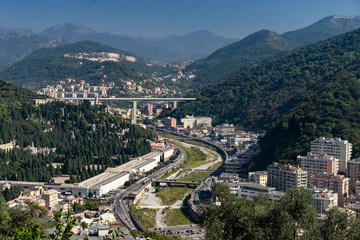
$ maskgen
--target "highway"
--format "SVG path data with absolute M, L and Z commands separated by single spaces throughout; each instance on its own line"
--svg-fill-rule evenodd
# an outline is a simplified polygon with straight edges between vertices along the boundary
M 131 216 L 128 204 L 126 197 L 131 193 L 137 195 L 147 183 L 151 182 L 158 178 L 173 168 L 181 164 L 186 158 L 186 152 L 180 147 L 176 145 L 176 146 L 180 151 L 178 158 L 174 160 L 174 162 L 167 165 L 153 173 L 145 177 L 121 192 L 118 195 L 115 202 L 116 213 L 119 217 L 119 219 L 124 225 L 130 229 L 137 229 L 143 231 L 145 230 L 139 227 Z M 176 226 L 159 229 L 150 229 L 154 231 L 161 233 L 165 235 L 175 235 L 184 237 L 199 238 L 204 238 L 204 233 L 202 229 L 201 229 L 199 225 L 194 224 L 190 226 Z M 212 182 L 211 178 L 208 178 L 196 188 L 196 190 L 191 194 L 192 198 L 192 203 L 190 203 L 190 207 L 192 207 L 195 212 L 198 211 L 198 204 L 211 196 L 211 188 Z M 197 139 L 212 145 L 214 145 L 219 148 L 224 152 L 223 161 L 224 163 L 229 157 L 226 150 L 221 146 L 213 142 L 208 141 L 201 139 Z M 223 169 L 221 167 L 212 174 L 213 175 L 218 176 Z M 178 135 L 180 134 L 174 133 Z
M 175 145 L 180 151 L 178 158 L 171 163 L 158 170 L 147 176 L 120 192 L 117 196 L 115 200 L 115 212 L 119 219 L 124 225 L 130 229 L 136 229 L 141 230 L 143 229 L 138 229 L 139 227 L 131 216 L 130 211 L 128 204 L 127 197 L 130 193 L 137 195 L 147 183 L 152 182 L 153 180 L 158 178 L 164 174 L 182 163 L 186 158 L 186 153 L 183 149 L 176 145 Z

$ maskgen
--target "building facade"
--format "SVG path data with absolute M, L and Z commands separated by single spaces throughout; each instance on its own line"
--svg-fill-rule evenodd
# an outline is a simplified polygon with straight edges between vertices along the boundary
M 311 188 L 325 188 L 334 191 L 338 194 L 338 205 L 341 207 L 345 206 L 344 205 L 344 200 L 349 194 L 349 179 L 342 175 L 338 175 L 323 173 L 320 174 L 312 175 L 308 177 L 308 187 Z
M 311 175 L 321 173 L 328 173 L 337 174 L 339 170 L 339 159 L 336 158 L 332 156 L 324 154 L 315 154 L 310 152 L 305 156 L 300 156 L 300 154 L 297 158 L 297 163 L 301 169 L 302 169 L 308 172 L 308 175 Z
M 327 189 L 323 189 L 315 188 L 314 189 L 310 189 L 314 198 L 315 207 L 317 212 L 323 214 L 325 214 L 327 210 L 333 207 L 338 206 L 338 194 L 335 192 Z
M 168 117 L 164 119 L 164 126 L 167 128 L 175 128 L 177 123 L 175 118 L 169 117 Z
M 267 168 L 268 182 L 268 186 L 273 187 L 281 191 L 287 191 L 294 187 L 307 187 L 307 180 L 308 176 L 307 172 L 303 170 L 300 168 L 292 166 L 288 164 L 285 165 L 277 163 L 273 163 Z
M 51 209 L 51 208 L 55 207 L 55 206 L 58 202 L 58 191 L 55 190 L 55 189 L 51 189 L 47 191 L 44 191 L 41 198 L 45 200 L 45 206 Z
M 355 159 L 351 160 L 348 163 L 347 171 L 347 175 L 350 179 L 350 192 L 355 192 L 356 184 L 356 182 L 360 180 L 360 158 Z
M 254 182 L 263 186 L 267 186 L 267 179 L 268 181 L 267 171 L 256 171 L 254 172 L 249 172 L 248 175 L 248 179 L 250 182 Z
M 321 137 L 311 142 L 310 147 L 310 151 L 314 154 L 326 154 L 338 158 L 340 162 L 339 168 L 339 172 L 346 173 L 347 166 L 347 162 L 351 159 L 352 148 L 352 144 L 347 141 L 348 140 L 343 140 L 339 138 L 334 138 L 336 139 L 330 138 Z

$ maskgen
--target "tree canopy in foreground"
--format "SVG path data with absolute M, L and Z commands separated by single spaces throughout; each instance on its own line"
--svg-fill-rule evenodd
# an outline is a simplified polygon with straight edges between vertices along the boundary
M 344 239 L 351 240 L 360 239 L 360 221 L 356 219 L 353 212 L 335 207 L 330 210 L 327 220 L 322 221 L 318 221 L 313 198 L 311 194 L 308 190 L 301 188 L 294 188 L 285 194 L 280 202 L 275 202 L 271 201 L 264 195 L 260 196 L 253 201 L 235 198 L 226 185 L 216 183 L 213 188 L 213 193 L 220 205 L 213 200 L 202 207 L 202 215 L 203 225 L 206 230 L 206 239 L 212 240 L 225 239 L 223 240 L 240 239 L 278 240 L 303 239 L 324 239 L 331 240 Z

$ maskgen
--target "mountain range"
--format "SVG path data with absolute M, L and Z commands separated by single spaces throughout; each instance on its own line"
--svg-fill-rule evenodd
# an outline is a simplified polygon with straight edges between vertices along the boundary
M 208 31 L 199 31 L 180 36 L 175 35 L 158 38 L 133 37 L 126 35 L 119 35 L 92 29 L 78 23 L 64 23 L 46 29 L 39 33 L 35 33 L 31 30 L 26 28 L 11 29 L 0 26 L 0 68 L 21 59 L 33 51 L 45 47 L 53 47 L 69 43 L 88 40 L 97 42 L 123 50 L 152 62 L 160 64 L 177 62 L 181 60 L 194 60 L 201 59 L 188 69 L 195 69 L 197 77 L 192 84 L 201 85 L 218 80 L 241 69 L 258 64 L 286 51 L 337 35 L 360 27 L 359 17 L 346 17 L 330 16 L 302 29 L 279 34 L 269 30 L 262 30 L 252 34 L 242 40 L 220 37 Z
M 189 85 L 201 86 L 209 83 L 218 81 L 234 74 L 246 68 L 254 66 L 292 50 L 318 41 L 327 39 L 336 35 L 344 33 L 360 27 L 360 16 L 347 17 L 335 16 L 329 16 L 307 27 L 301 29 L 280 34 L 269 30 L 262 30 L 252 34 L 241 40 L 228 45 L 217 50 L 206 58 L 196 61 L 192 65 L 188 66 L 187 71 L 195 72 L 197 76 Z
M 237 40 L 218 36 L 208 31 L 199 31 L 180 36 L 173 35 L 161 38 L 153 38 L 133 37 L 126 35 L 119 35 L 100 31 L 92 29 L 78 23 L 65 23 L 46 29 L 39 33 L 34 33 L 31 29 L 23 28 L 11 29 L 0 26 L 0 39 L 8 39 L 0 41 L 0 67 L 10 64 L 21 59 L 31 52 L 44 47 L 53 47 L 69 43 L 90 40 L 129 52 L 134 55 L 144 58 L 145 60 L 160 64 L 177 62 L 183 60 L 204 58 L 217 49 Z
M 38 34 L 42 36 L 49 36 L 61 38 L 72 43 L 80 41 L 89 40 L 97 42 L 123 50 L 132 53 L 149 61 L 160 63 L 170 63 L 188 59 L 199 59 L 205 57 L 215 50 L 237 40 L 220 37 L 208 31 L 198 31 L 182 36 L 176 36 L 176 35 L 160 38 L 151 39 L 140 37 L 131 37 L 127 35 L 120 35 L 94 30 L 77 23 L 65 23 L 46 29 Z

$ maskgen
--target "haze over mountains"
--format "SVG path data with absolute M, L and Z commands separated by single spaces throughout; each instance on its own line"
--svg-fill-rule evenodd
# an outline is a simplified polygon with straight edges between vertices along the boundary
M 0 66 L 6 65 L 22 58 L 33 51 L 43 47 L 52 47 L 67 43 L 74 43 L 80 41 L 84 41 L 88 40 L 97 42 L 129 52 L 134 55 L 144 58 L 145 60 L 161 64 L 166 63 L 172 63 L 188 59 L 199 59 L 207 56 L 217 49 L 237 40 L 218 36 L 208 31 L 199 31 L 180 36 L 173 35 L 167 37 L 150 39 L 141 37 L 133 37 L 126 35 L 117 35 L 92 29 L 78 23 L 65 23 L 47 29 L 37 34 L 26 28 L 10 29 L 0 26 L 0 38 L 8 38 L 10 43 L 14 41 L 14 46 L 9 46 L 0 42 L 0 58 L 1 56 Z M 48 41 L 58 39 L 58 44 L 46 44 Z M 38 46 L 34 46 L 33 41 L 38 42 Z M 23 39 L 20 43 L 17 42 L 20 37 Z M 8 36 L 12 35 L 13 39 Z
M 132 37 L 127 35 L 118 35 L 92 29 L 78 23 L 66 23 L 51 27 L 37 34 L 26 28 L 10 29 L 0 26 L 0 66 L 6 65 L 22 58 L 33 51 L 45 47 L 53 47 L 68 43 L 89 40 L 97 42 L 123 50 L 152 62 L 159 63 L 171 63 L 188 59 L 194 60 L 203 58 L 190 67 L 197 69 L 197 77 L 194 82 L 199 85 L 217 80 L 231 73 L 264 61 L 283 52 L 340 34 L 360 27 L 360 17 L 345 17 L 329 16 L 305 28 L 280 34 L 269 30 L 258 31 L 239 41 L 232 39 L 218 36 L 208 31 L 199 31 L 180 36 L 175 35 L 159 38 Z
M 194 79 L 192 84 L 199 86 L 209 83 L 221 80 L 238 72 L 245 68 L 259 64 L 293 49 L 300 47 L 341 34 L 360 27 L 360 16 L 347 17 L 335 16 L 329 16 L 307 27 L 301 29 L 280 34 L 269 30 L 261 30 L 248 36 L 241 40 L 228 45 L 216 51 L 206 58 L 197 61 L 187 69 L 191 71 L 195 68 L 197 77 Z
M 63 39 L 46 36 L 42 36 L 22 34 L 18 32 L 26 33 L 30 33 L 26 30 L 22 31 L 18 30 L 20 31 L 12 32 L 7 31 L 1 32 L 0 30 L 0 67 L 14 62 L 18 60 L 23 58 L 32 52 L 41 48 L 54 47 L 65 44 L 65 42 Z
M 130 52 L 149 61 L 164 63 L 169 63 L 187 59 L 197 59 L 205 57 L 217 49 L 235 41 L 235 39 L 230 39 L 218 36 L 208 31 L 201 31 L 195 32 L 182 36 L 170 36 L 161 38 L 151 39 L 139 37 L 131 37 L 127 35 L 120 35 L 94 30 L 77 23 L 65 23 L 44 30 L 38 35 L 58 37 L 73 43 L 79 41 L 89 40 L 97 42 Z

